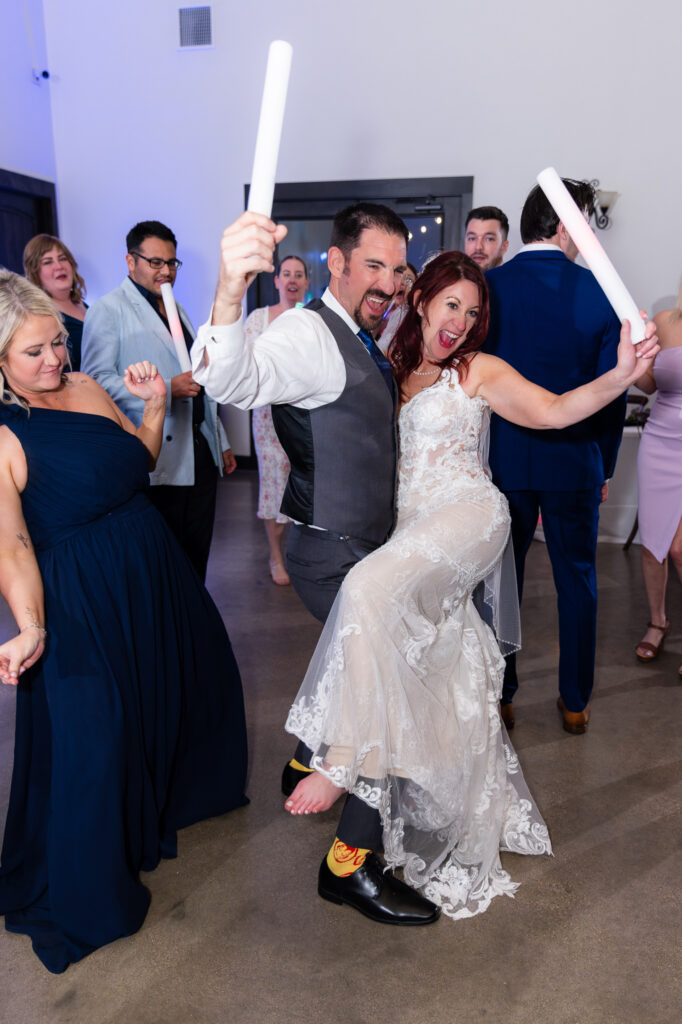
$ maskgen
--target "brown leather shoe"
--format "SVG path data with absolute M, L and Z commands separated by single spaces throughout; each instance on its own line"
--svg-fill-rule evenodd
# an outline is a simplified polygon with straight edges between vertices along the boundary
M 568 711 L 561 697 L 557 699 L 557 706 L 562 714 L 563 718 L 563 726 L 566 731 L 573 734 L 583 734 L 586 732 L 590 714 L 589 702 L 583 711 L 576 712 Z
M 514 728 L 515 720 L 514 710 L 511 702 L 500 705 L 500 712 L 502 720 L 507 730 L 510 731 Z

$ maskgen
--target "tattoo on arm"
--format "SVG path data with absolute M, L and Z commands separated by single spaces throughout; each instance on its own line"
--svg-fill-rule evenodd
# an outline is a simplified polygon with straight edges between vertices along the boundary
M 25 549 L 29 549 L 29 539 L 21 532 L 17 533 L 17 537 L 23 545 Z
M 23 628 L 27 628 L 32 626 L 40 629 L 40 626 L 34 610 L 28 606 L 26 606 L 25 611 L 28 618 L 28 627 Z

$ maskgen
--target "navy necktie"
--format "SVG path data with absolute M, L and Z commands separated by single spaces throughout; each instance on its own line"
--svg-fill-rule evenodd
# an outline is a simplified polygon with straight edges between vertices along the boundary
M 375 363 L 382 374 L 391 395 L 393 398 L 393 377 L 389 361 L 386 358 L 368 333 L 363 330 L 359 330 L 358 336 L 364 345 L 372 359 Z

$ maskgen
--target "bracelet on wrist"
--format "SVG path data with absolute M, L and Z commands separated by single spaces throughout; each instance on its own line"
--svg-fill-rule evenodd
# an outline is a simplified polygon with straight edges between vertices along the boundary
M 47 629 L 36 624 L 30 624 L 23 627 L 21 627 L 19 631 L 22 632 L 29 629 L 38 629 L 45 637 L 47 634 Z

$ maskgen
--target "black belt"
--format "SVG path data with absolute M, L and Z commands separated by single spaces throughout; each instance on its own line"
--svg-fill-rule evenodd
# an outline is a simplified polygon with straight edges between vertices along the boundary
M 341 535 L 336 531 L 323 528 L 313 527 L 305 524 L 297 523 L 292 523 L 293 527 L 309 533 L 310 535 L 319 537 L 326 535 L 345 542 L 352 542 L 354 541 L 363 545 L 371 545 L 380 546 L 382 542 L 371 539 L 348 535 Z

